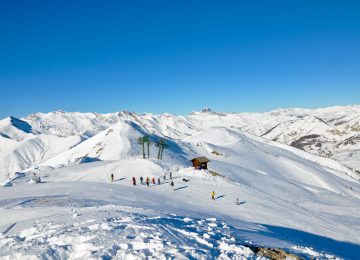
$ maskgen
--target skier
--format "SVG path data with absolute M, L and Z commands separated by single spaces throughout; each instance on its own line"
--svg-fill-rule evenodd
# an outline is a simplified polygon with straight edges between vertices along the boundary
M 149 188 L 149 184 L 150 180 L 148 176 L 146 179 L 146 183 Z
M 174 186 L 174 182 L 172 180 L 170 184 L 173 188 Z
M 240 205 L 239 199 L 237 197 L 236 202 L 237 203 L 235 204 Z
M 155 178 L 153 176 L 152 181 L 152 182 L 155 186 Z
M 161 178 L 159 176 L 158 181 L 158 185 L 162 184 L 161 183 Z
M 214 190 L 211 194 L 212 198 L 212 200 L 215 200 L 215 192 Z
M 114 174 L 112 172 L 111 177 L 111 182 L 114 182 Z
M 136 180 L 134 176 L 132 179 L 132 181 L 134 186 L 136 186 Z
M 172 181 L 172 172 L 170 172 L 170 178 Z
M 141 175 L 140 180 L 141 184 L 143 184 L 143 177 Z

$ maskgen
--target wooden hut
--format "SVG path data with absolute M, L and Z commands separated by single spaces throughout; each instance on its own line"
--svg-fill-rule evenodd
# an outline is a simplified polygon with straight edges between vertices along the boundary
M 203 169 L 207 170 L 208 169 L 207 164 L 207 163 L 211 161 L 205 157 L 198 157 L 191 160 L 191 161 L 193 165 L 193 166 L 195 169 L 199 169 L 199 170 Z

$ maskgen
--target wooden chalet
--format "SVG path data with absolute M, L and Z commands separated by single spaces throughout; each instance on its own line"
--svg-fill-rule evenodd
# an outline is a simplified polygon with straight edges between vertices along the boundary
M 207 164 L 207 163 L 211 161 L 205 157 L 199 157 L 195 158 L 189 161 L 191 161 L 193 165 L 193 166 L 195 169 L 199 169 L 199 170 L 203 169 L 207 170 L 208 169 Z

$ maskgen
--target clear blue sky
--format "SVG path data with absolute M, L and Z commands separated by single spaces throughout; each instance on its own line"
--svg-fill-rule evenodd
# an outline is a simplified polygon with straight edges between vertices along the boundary
M 184 0 L 164 1 L 93 1 L 89 0 L 63 1 L 29 1 L 5 0 L 0 2 L 0 118 L 10 115 L 23 116 L 35 112 L 46 112 L 61 109 L 67 111 L 91 111 L 103 113 L 124 110 L 143 112 L 186 114 L 207 106 L 219 111 L 265 111 L 280 107 L 317 107 L 360 103 L 360 1 L 188 1 Z

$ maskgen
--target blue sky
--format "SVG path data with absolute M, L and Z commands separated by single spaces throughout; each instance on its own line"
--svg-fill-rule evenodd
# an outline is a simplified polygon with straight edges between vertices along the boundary
M 67 111 L 91 111 L 103 113 L 124 110 L 143 112 L 186 114 L 207 106 L 219 111 L 266 111 L 281 107 L 305 107 L 309 108 L 336 105 L 360 104 L 360 1 L 151 1 L 14 1 L 0 1 L 0 117 L 21 116 L 36 112 L 46 112 L 61 109 Z

